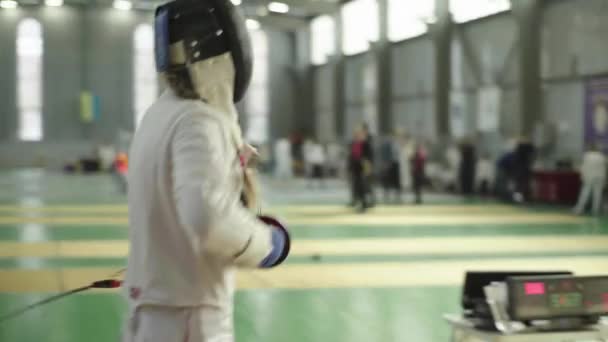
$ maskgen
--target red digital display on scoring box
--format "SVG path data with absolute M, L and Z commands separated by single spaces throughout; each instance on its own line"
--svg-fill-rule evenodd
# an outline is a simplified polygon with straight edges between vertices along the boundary
M 545 284 L 542 282 L 528 282 L 524 283 L 524 290 L 526 295 L 544 295 L 545 293 Z

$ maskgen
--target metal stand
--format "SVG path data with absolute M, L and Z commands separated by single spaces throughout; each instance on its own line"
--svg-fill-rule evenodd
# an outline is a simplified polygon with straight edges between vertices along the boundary
M 452 331 L 450 341 L 453 342 L 577 342 L 579 341 L 590 342 L 594 341 L 599 342 L 608 342 L 608 326 L 603 324 L 588 327 L 584 330 L 574 331 L 543 332 L 533 329 L 526 329 L 516 333 L 508 334 L 496 331 L 484 331 L 475 328 L 472 322 L 458 315 L 454 315 L 446 314 L 444 318 L 450 326 Z

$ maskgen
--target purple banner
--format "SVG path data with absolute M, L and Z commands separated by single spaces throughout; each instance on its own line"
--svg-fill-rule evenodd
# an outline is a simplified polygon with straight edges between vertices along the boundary
M 585 86 L 585 109 L 584 136 L 585 148 L 594 144 L 604 152 L 608 152 L 608 77 L 602 77 L 589 80 Z

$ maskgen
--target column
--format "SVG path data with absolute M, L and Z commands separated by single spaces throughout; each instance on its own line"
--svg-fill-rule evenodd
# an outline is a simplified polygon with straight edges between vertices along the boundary
M 519 52 L 519 101 L 521 120 L 521 133 L 531 138 L 535 127 L 542 119 L 542 109 L 541 58 L 541 1 L 537 0 L 519 0 L 513 2 L 513 9 L 518 27 L 518 40 L 520 45 Z
M 339 139 L 348 139 L 347 132 L 345 132 L 345 69 L 344 56 L 342 52 L 342 36 L 343 26 L 341 12 L 339 11 L 334 14 L 336 32 L 335 30 L 336 52 L 335 59 L 332 61 L 335 65 L 335 92 L 334 90 L 335 98 L 334 102 L 335 110 L 335 119 L 336 137 Z
M 388 40 L 388 0 L 378 0 L 379 18 L 379 32 L 380 36 L 376 48 L 376 53 L 377 75 L 378 79 L 377 86 L 377 102 L 379 125 L 379 130 L 380 134 L 388 134 L 392 133 L 393 118 L 392 107 L 392 75 L 391 71 L 392 65 L 390 42 Z
M 449 121 L 450 103 L 451 71 L 451 57 L 450 53 L 452 32 L 452 21 L 449 9 L 449 0 L 436 0 L 436 14 L 437 21 L 432 27 L 432 35 L 435 48 L 435 88 L 434 95 L 436 128 L 436 133 L 440 139 L 445 139 L 450 137 L 450 119 Z

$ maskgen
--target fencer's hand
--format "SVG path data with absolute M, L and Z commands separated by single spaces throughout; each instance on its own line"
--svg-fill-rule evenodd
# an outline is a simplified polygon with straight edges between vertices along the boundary
M 239 157 L 243 168 L 248 168 L 255 167 L 258 161 L 259 157 L 259 153 L 257 149 L 251 145 L 245 143 L 239 150 Z
M 290 250 L 290 236 L 288 231 L 281 222 L 272 217 L 264 215 L 259 215 L 257 218 L 263 222 L 272 229 L 272 242 L 273 248 L 269 255 L 261 262 L 260 267 L 263 268 L 270 268 L 275 267 L 283 263 L 289 254 Z

